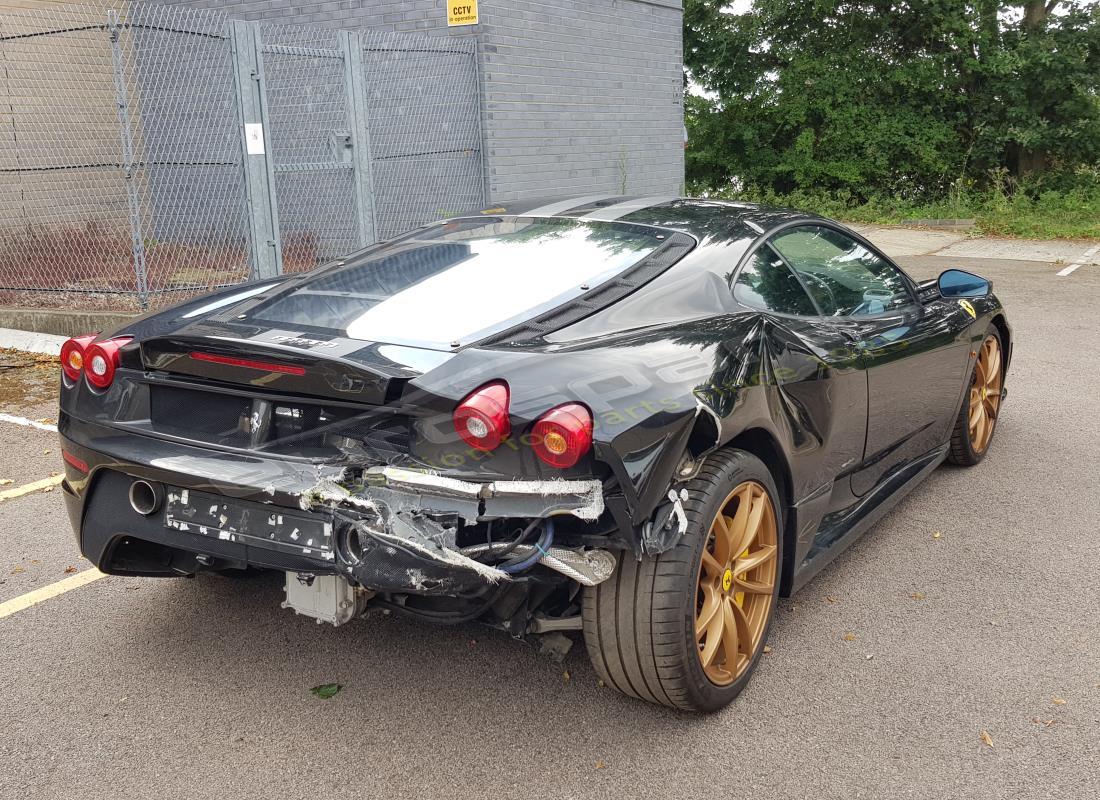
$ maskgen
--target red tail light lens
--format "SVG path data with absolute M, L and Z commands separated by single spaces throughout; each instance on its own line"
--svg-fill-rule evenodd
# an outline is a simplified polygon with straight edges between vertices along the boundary
M 553 408 L 541 417 L 534 426 L 532 446 L 537 456 L 544 462 L 554 467 L 565 468 L 575 465 L 579 460 L 591 448 L 593 425 L 592 417 L 588 409 L 578 403 L 568 403 Z
M 507 384 L 501 381 L 495 381 L 482 386 L 466 397 L 456 408 L 453 415 L 453 422 L 456 431 L 464 441 L 476 450 L 488 452 L 495 449 L 511 432 L 508 410 L 509 404 L 509 390 Z
M 231 366 L 235 366 L 262 371 L 299 376 L 303 376 L 307 373 L 304 367 L 271 362 L 267 362 L 195 351 L 190 353 L 190 358 L 201 361 Z
M 128 337 L 122 337 L 92 344 L 84 352 L 83 359 L 85 376 L 89 384 L 98 389 L 106 389 L 111 385 L 120 362 L 119 353 L 120 348 L 132 339 Z
M 71 381 L 75 381 L 79 379 L 84 363 L 84 353 L 89 344 L 96 338 L 96 333 L 68 339 L 61 348 L 60 357 L 61 364 L 64 375 Z

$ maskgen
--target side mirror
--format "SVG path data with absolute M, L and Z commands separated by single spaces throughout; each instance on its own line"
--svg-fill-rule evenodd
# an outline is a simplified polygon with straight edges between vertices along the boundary
M 992 291 L 992 285 L 990 281 L 974 274 L 956 269 L 950 269 L 943 272 L 937 280 L 937 287 L 941 297 L 950 298 L 985 297 Z

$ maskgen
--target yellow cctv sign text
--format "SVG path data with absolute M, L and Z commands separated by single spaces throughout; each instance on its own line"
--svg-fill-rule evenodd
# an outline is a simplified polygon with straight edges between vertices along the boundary
M 474 25 L 479 23 L 477 0 L 448 0 L 448 26 Z

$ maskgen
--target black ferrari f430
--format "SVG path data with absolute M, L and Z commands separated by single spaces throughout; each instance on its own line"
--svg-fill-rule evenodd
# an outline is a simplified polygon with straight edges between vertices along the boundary
M 974 466 L 987 454 L 996 428 L 1012 351 L 1012 331 L 988 280 L 955 269 L 918 284 L 859 234 L 817 216 L 745 204 L 678 198 L 587 197 L 557 202 L 511 204 L 433 223 L 306 273 L 238 286 L 144 317 L 108 334 L 73 338 L 63 348 L 59 427 L 65 464 L 64 492 L 82 553 L 105 573 L 159 577 L 261 569 L 285 572 L 286 607 L 321 621 L 343 625 L 372 605 L 437 622 L 482 621 L 519 637 L 581 631 L 595 670 L 606 684 L 641 699 L 700 712 L 723 707 L 745 686 L 764 647 L 779 595 L 795 592 L 943 461 Z

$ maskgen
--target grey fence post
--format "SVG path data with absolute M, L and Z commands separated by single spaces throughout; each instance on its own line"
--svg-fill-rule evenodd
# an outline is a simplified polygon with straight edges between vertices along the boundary
M 268 117 L 263 82 L 263 68 L 258 24 L 241 21 L 230 21 L 230 34 L 241 137 L 243 174 L 249 217 L 249 227 L 253 257 L 252 272 L 254 278 L 264 279 L 282 274 L 283 266 L 275 193 L 273 164 L 270 149 L 271 137 L 266 124 Z
M 366 97 L 366 84 L 363 59 L 363 44 L 358 32 L 342 30 L 340 40 L 344 55 L 346 74 L 347 105 L 351 137 L 353 177 L 357 211 L 357 217 L 361 248 L 377 241 L 377 221 L 371 156 L 369 124 Z
M 117 11 L 108 9 L 108 27 L 111 49 L 113 74 L 122 151 L 122 165 L 127 197 L 128 213 L 132 244 L 132 251 L 137 293 L 142 311 L 148 308 L 149 293 L 147 269 L 141 214 L 141 203 L 136 184 L 134 146 L 128 95 L 121 44 L 121 28 Z
M 473 58 L 475 81 L 475 99 L 477 103 L 478 138 L 480 163 L 482 178 L 482 206 L 486 206 L 491 202 L 490 179 L 485 131 L 486 127 L 484 117 L 486 110 L 484 86 L 482 82 L 481 59 L 482 50 L 480 42 L 480 36 L 474 38 Z

